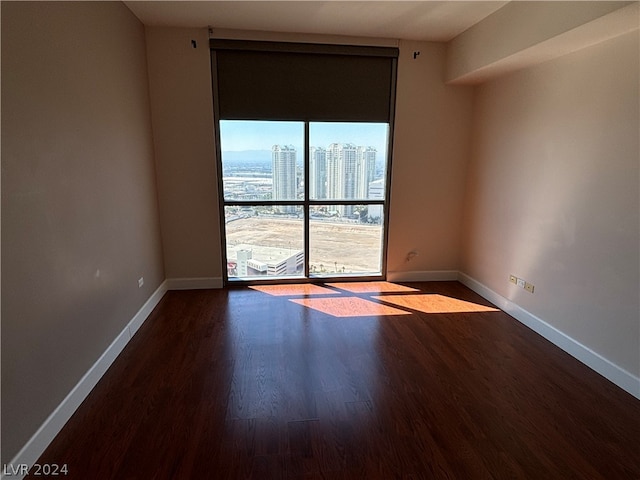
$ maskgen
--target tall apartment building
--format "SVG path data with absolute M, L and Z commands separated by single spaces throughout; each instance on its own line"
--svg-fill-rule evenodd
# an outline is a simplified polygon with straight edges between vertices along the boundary
M 275 145 L 272 148 L 272 198 L 275 200 L 296 200 L 296 194 L 297 182 L 296 175 L 296 150 L 292 145 L 287 146 Z M 296 207 L 286 207 L 283 211 L 293 211 Z
M 333 143 L 326 149 L 327 169 L 327 198 L 332 199 L 352 199 L 355 195 L 356 152 L 356 147 L 352 144 L 347 144 Z
M 331 199 L 342 200 L 365 199 L 369 198 L 370 190 L 368 185 L 375 180 L 375 171 L 377 150 L 373 147 L 367 146 L 357 146 L 351 143 L 333 143 L 326 148 L 319 147 L 310 147 L 309 154 L 309 198 L 318 200 Z M 292 146 L 273 145 L 272 151 L 273 200 L 289 200 L 296 199 L 297 182 L 296 177 L 296 149 Z M 337 208 L 342 216 L 350 216 L 353 212 L 353 206 L 348 205 Z M 284 211 L 292 211 L 288 208 Z
M 375 178 L 375 167 L 377 150 L 373 147 L 358 146 L 356 154 L 356 193 L 355 198 L 369 198 L 369 185 Z
M 326 194 L 324 198 L 341 200 L 366 199 L 369 193 L 369 183 L 375 179 L 375 171 L 376 149 L 372 147 L 356 146 L 350 143 L 345 144 L 333 143 L 324 151 L 326 166 L 326 183 L 325 190 Z M 347 205 L 338 209 L 343 216 L 350 216 L 353 212 L 353 206 Z M 311 197 L 315 199 L 324 197 Z
M 309 182 L 309 194 L 311 199 L 327 199 L 327 152 L 325 148 L 319 147 L 311 147 L 309 155 L 309 173 L 310 177 Z

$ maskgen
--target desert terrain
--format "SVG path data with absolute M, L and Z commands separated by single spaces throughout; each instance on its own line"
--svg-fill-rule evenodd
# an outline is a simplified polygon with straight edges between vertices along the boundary
M 310 225 L 310 269 L 312 273 L 336 273 L 379 272 L 381 268 L 381 249 L 382 225 L 368 225 L 311 220 Z M 247 217 L 226 224 L 226 239 L 229 247 L 240 244 L 251 244 L 300 250 L 304 249 L 303 230 L 303 221 L 295 219 L 283 219 L 268 217 Z

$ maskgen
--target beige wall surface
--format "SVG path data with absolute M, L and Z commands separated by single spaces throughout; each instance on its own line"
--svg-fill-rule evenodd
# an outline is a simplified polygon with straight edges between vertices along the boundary
M 461 80 L 484 69 L 508 69 L 508 66 L 498 67 L 502 63 L 508 63 L 529 49 L 556 37 L 560 37 L 570 31 L 580 29 L 583 25 L 628 5 L 633 2 L 597 1 L 517 1 L 509 3 L 453 39 L 448 45 L 448 55 L 446 73 L 447 80 Z M 555 55 L 553 50 L 545 52 L 546 59 L 557 57 L 561 52 L 562 46 L 557 44 Z M 544 60 L 531 57 L 526 61 Z
M 2 428 L 2 463 L 10 461 L 123 329 L 164 279 L 158 218 L 143 26 L 123 4 L 113 2 L 61 3 L 2 2 Z M 138 289 L 138 278 L 144 276 L 144 286 Z
M 639 37 L 634 32 L 480 86 L 475 101 L 471 162 L 468 177 L 462 271 L 634 375 L 640 375 L 639 226 Z M 531 294 L 509 283 L 509 273 L 535 284 L 535 293 Z
M 146 27 L 146 35 L 150 90 L 159 200 L 166 278 L 221 278 L 222 274 L 220 225 L 214 136 L 210 58 L 207 29 Z M 197 48 L 192 47 L 192 40 L 196 40 Z
M 398 64 L 397 91 L 389 223 L 388 270 L 393 273 L 446 270 L 459 270 L 460 237 L 465 175 L 468 153 L 473 93 L 472 87 L 445 85 L 443 81 L 446 50 L 445 44 L 427 42 L 400 41 L 400 53 Z M 418 256 L 406 263 L 407 253 L 414 250 L 418 250 Z M 415 59 L 414 52 L 419 52 Z

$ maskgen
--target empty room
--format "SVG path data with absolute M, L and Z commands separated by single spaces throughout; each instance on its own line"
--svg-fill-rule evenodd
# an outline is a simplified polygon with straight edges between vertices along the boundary
M 640 2 L 594 1 L 264 1 L 1 2 L 1 478 L 146 479 L 639 479 L 640 468 Z

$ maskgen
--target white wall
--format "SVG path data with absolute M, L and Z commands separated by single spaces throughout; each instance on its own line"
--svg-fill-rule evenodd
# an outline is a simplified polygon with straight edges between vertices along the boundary
M 122 3 L 111 2 L 2 2 L 2 463 L 10 461 L 118 335 L 164 279 L 159 227 L 143 26 Z M 144 287 L 138 288 L 138 278 L 144 276 Z
M 473 122 L 473 137 L 467 186 L 462 271 L 636 377 L 640 375 L 639 226 L 639 166 L 638 31 L 481 85 L 476 92 Z M 532 295 L 509 283 L 509 273 L 522 277 L 536 286 Z

